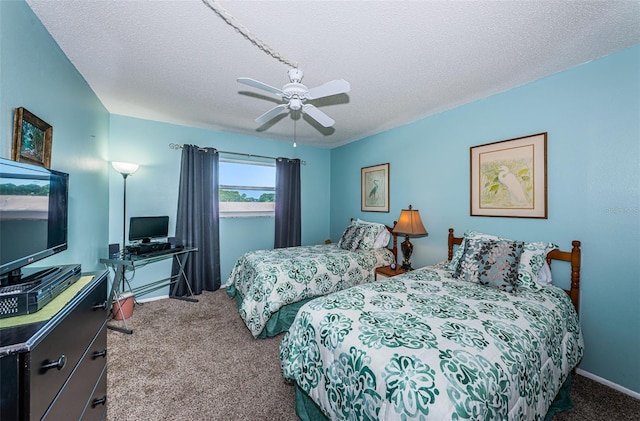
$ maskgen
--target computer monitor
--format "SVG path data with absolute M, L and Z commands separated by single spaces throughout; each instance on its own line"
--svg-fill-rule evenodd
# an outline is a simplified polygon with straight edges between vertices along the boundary
M 150 242 L 151 239 L 158 238 L 164 238 L 168 237 L 169 216 L 147 216 L 145 217 L 130 217 L 129 237 L 129 241 L 141 241 L 144 243 Z

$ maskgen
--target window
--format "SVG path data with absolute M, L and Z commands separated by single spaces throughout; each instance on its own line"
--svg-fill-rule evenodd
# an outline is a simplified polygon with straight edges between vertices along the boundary
M 241 217 L 274 216 L 275 208 L 275 163 L 254 161 L 223 159 L 219 160 L 219 208 L 221 217 Z

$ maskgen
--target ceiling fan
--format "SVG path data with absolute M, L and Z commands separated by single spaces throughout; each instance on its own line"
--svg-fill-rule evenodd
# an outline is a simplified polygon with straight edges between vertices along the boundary
M 306 114 L 324 127 L 330 127 L 334 125 L 335 121 L 312 104 L 304 103 L 307 101 L 349 92 L 350 88 L 350 83 L 342 79 L 331 81 L 317 87 L 309 89 L 301 82 L 303 75 L 302 69 L 297 68 L 293 68 L 288 71 L 290 83 L 285 84 L 283 88 L 279 89 L 259 81 L 249 78 L 242 77 L 237 79 L 237 82 L 250 86 L 267 91 L 276 95 L 285 102 L 269 110 L 254 120 L 261 125 L 269 121 L 279 115 L 291 111 L 300 111 Z

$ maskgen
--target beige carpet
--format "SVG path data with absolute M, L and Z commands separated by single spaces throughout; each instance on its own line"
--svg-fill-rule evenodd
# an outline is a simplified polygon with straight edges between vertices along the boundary
M 229 298 L 224 290 L 198 295 L 199 303 L 167 299 L 136 305 L 133 316 L 126 321 L 134 330 L 132 336 L 108 330 L 108 420 L 297 420 L 294 408 L 294 388 L 283 382 L 279 365 L 279 344 L 282 337 L 254 340 L 237 313 L 234 301 Z M 640 401 L 606 387 L 582 376 L 576 376 L 572 393 L 575 408 L 555 417 L 555 421 L 640 420 Z
M 108 330 L 108 420 L 298 420 L 294 408 L 294 387 L 283 383 L 279 363 L 279 344 L 282 337 L 254 340 L 239 316 L 233 302 L 222 289 L 216 292 L 205 292 L 198 296 L 199 302 L 194 303 L 173 299 L 167 299 L 136 305 L 133 316 L 126 322 L 135 332 L 130 335 Z

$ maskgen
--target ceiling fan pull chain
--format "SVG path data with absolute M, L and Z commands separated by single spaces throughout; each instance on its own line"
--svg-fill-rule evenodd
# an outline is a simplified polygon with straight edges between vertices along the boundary
M 296 138 L 296 126 L 297 120 L 295 119 L 293 119 L 294 125 L 294 137 L 293 146 L 294 148 L 297 147 Z

